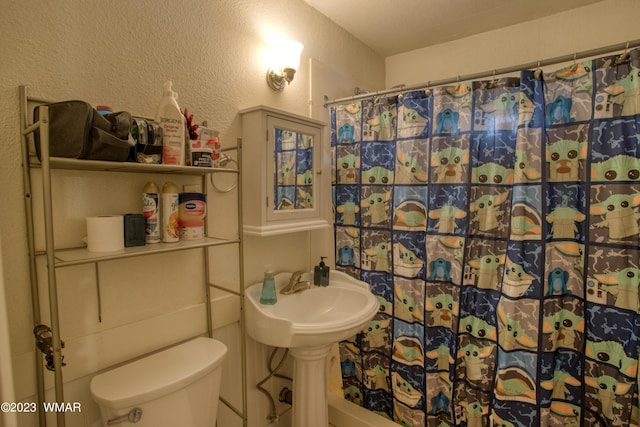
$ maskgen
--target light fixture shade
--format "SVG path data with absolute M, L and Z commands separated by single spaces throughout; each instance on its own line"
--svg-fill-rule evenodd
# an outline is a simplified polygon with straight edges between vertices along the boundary
M 279 68 L 283 69 L 291 68 L 289 69 L 297 70 L 299 66 L 301 53 L 304 47 L 303 43 L 293 40 L 285 40 L 278 44 L 280 45 L 277 47 L 278 53 L 278 64 Z
M 284 89 L 285 85 L 290 83 L 293 79 L 296 72 L 300 64 L 300 57 L 304 46 L 300 42 L 293 40 L 283 40 L 272 45 L 273 65 L 267 70 L 267 83 L 273 90 L 280 91 Z

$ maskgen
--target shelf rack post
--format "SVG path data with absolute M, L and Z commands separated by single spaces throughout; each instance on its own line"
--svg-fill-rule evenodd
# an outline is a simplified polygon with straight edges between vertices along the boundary
M 21 147 L 24 196 L 26 219 L 27 239 L 29 255 L 30 285 L 32 305 L 32 315 L 34 327 L 41 323 L 39 296 L 35 250 L 35 244 L 33 218 L 32 191 L 30 173 L 27 132 L 27 119 L 28 111 L 26 86 L 19 86 L 20 112 L 20 128 L 22 132 Z M 38 408 L 41 408 L 45 398 L 44 375 L 43 365 L 40 353 L 34 341 L 34 357 L 36 372 L 36 397 Z M 44 411 L 38 411 L 38 419 L 40 427 L 46 427 L 46 417 Z
M 43 202 L 44 212 L 44 230 L 45 234 L 49 299 L 50 318 L 52 335 L 53 364 L 55 373 L 54 382 L 56 403 L 64 403 L 64 397 L 62 367 L 62 347 L 60 335 L 58 301 L 55 265 L 53 220 L 53 210 L 49 155 L 49 115 L 47 106 L 39 106 L 41 160 L 42 166 Z M 56 411 L 57 427 L 65 427 L 64 411 Z

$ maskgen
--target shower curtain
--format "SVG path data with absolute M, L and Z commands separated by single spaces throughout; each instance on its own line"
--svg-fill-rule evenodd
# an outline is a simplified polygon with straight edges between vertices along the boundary
M 638 426 L 638 389 L 640 246 L 640 50 L 619 55 L 579 62 L 553 72 L 524 69 L 518 77 L 473 81 L 336 106 L 331 108 L 336 267 L 368 283 L 380 302 L 379 312 L 360 334 L 340 344 L 344 397 L 404 426 Z

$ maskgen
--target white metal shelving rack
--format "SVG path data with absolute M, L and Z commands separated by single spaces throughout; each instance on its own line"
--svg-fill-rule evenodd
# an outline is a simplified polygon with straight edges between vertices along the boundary
M 56 402 L 64 402 L 62 367 L 62 340 L 60 334 L 56 274 L 56 269 L 81 264 L 96 264 L 105 261 L 195 249 L 205 250 L 204 262 L 205 280 L 204 287 L 206 311 L 207 335 L 212 338 L 211 288 L 234 294 L 240 298 L 240 309 L 242 408 L 237 408 L 224 398 L 219 399 L 242 419 L 243 426 L 247 427 L 246 370 L 246 346 L 244 338 L 245 325 L 243 312 L 244 296 L 244 280 L 242 226 L 242 186 L 240 174 L 242 167 L 242 142 L 239 138 L 236 146 L 224 149 L 237 152 L 236 168 L 212 168 L 69 159 L 49 156 L 49 128 L 47 100 L 28 96 L 26 86 L 19 86 L 24 191 L 29 253 L 30 283 L 34 326 L 42 324 L 40 308 L 36 260 L 38 256 L 46 256 L 50 319 L 50 337 Z M 207 236 L 203 240 L 132 247 L 113 253 L 91 253 L 85 248 L 72 248 L 58 249 L 54 247 L 53 212 L 51 174 L 55 169 L 66 170 L 102 171 L 200 176 L 202 180 L 202 188 L 207 190 L 207 179 L 214 174 L 235 174 L 237 181 L 238 234 L 236 239 L 223 239 Z M 234 291 L 211 282 L 208 249 L 223 245 L 237 246 L 239 291 Z M 42 182 L 45 250 L 37 252 L 35 246 L 34 220 L 32 203 L 31 168 L 41 168 Z M 44 371 L 42 354 L 36 344 L 37 401 L 40 408 L 44 400 Z M 29 148 L 29 135 L 40 132 L 41 151 L 40 161 Z M 38 121 L 32 124 L 29 107 L 36 104 L 40 108 Z M 57 412 L 56 417 L 58 427 L 65 427 L 64 412 Z M 40 427 L 47 426 L 44 411 L 38 411 Z

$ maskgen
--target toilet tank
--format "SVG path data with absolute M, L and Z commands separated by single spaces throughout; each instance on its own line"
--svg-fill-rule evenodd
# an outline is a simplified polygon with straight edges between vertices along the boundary
M 108 421 L 125 416 L 135 408 L 140 408 L 142 415 L 136 427 L 152 427 L 173 426 L 194 427 L 215 426 L 221 378 L 221 365 L 226 355 L 227 349 L 224 343 L 210 338 L 200 337 L 185 343 L 151 355 L 95 376 L 91 381 L 90 390 L 93 398 L 99 406 L 103 424 L 107 425 Z

